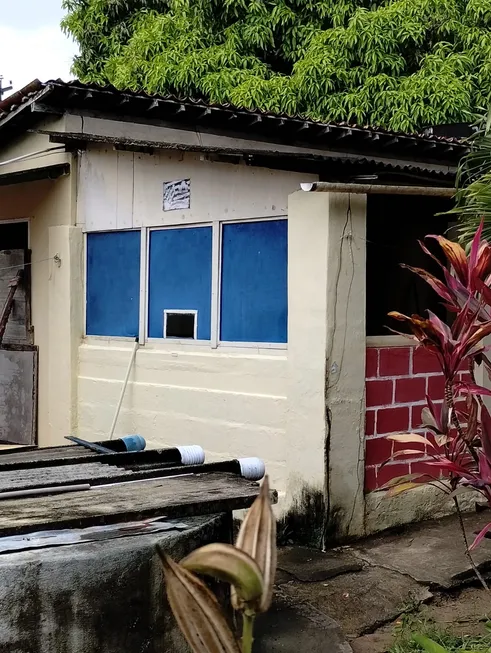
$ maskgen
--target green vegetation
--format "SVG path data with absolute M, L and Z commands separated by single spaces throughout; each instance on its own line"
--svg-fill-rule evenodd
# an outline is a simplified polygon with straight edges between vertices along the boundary
M 483 635 L 457 637 L 448 629 L 432 621 L 423 619 L 417 615 L 405 615 L 397 629 L 396 640 L 389 653 L 421 653 L 426 650 L 423 646 L 415 641 L 420 636 L 431 639 L 435 643 L 450 653 L 461 653 L 468 652 L 489 653 L 491 649 L 491 631 Z M 435 647 L 432 653 L 440 653 L 439 648 Z
M 425 125 L 472 120 L 475 113 L 488 106 L 491 94 L 491 0 L 63 0 L 67 15 L 62 26 L 80 44 L 80 55 L 75 59 L 73 71 L 83 82 L 112 83 L 118 88 L 203 97 L 212 102 L 307 116 L 314 119 L 355 122 L 411 132 Z

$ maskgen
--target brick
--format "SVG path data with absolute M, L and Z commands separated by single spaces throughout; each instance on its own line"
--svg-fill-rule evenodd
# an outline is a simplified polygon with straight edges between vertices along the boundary
M 410 414 L 409 407 L 394 407 L 392 408 L 385 408 L 377 410 L 377 433 L 379 435 L 397 432 L 407 432 L 409 429 L 409 422 Z
M 386 483 L 394 478 L 408 474 L 409 474 L 409 463 L 397 463 L 395 464 L 389 464 L 382 467 L 377 468 L 377 487 L 380 488 Z
M 437 375 L 428 377 L 428 388 L 427 392 L 432 401 L 436 401 L 443 400 L 444 397 L 445 383 L 443 375 Z
M 365 416 L 365 435 L 370 436 L 374 435 L 375 431 L 375 426 L 376 410 L 367 410 Z
M 426 390 L 426 379 L 423 377 L 415 377 L 411 378 L 396 379 L 395 399 L 395 403 L 412 403 L 425 400 Z
M 414 430 L 420 428 L 422 420 L 421 419 L 421 414 L 422 410 L 427 404 L 421 404 L 419 405 L 411 407 L 411 419 L 410 428 Z
M 365 481 L 364 485 L 365 489 L 365 492 L 369 492 L 374 490 L 377 488 L 377 484 L 376 467 L 370 468 L 365 468 Z
M 410 347 L 398 347 L 396 348 L 384 348 L 379 350 L 379 377 L 402 376 L 407 376 L 409 373 Z
M 459 375 L 459 380 L 464 383 L 469 383 L 469 384 L 473 383 L 470 373 L 466 372 L 460 372 Z
M 372 438 L 366 439 L 365 446 L 365 465 L 368 466 L 379 465 L 386 462 L 391 458 L 393 442 L 384 437 L 379 438 Z
M 366 348 L 366 378 L 374 378 L 378 376 L 378 360 L 379 350 L 376 348 Z
M 366 380 L 366 407 L 386 406 L 392 404 L 393 396 L 393 381 L 389 379 L 387 380 Z
M 432 465 L 429 465 L 427 461 L 419 461 L 415 462 L 411 462 L 410 465 L 411 473 L 421 473 L 426 475 L 420 479 L 415 479 L 419 482 L 427 482 L 443 475 L 438 468 Z
M 436 356 L 423 347 L 416 347 L 413 352 L 413 366 L 412 373 L 417 374 L 432 373 L 441 372 L 441 367 Z

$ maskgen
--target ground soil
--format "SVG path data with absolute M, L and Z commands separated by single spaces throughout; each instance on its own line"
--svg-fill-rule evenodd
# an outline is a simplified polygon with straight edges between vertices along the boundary
M 480 587 L 467 587 L 454 590 L 435 593 L 431 601 L 418 607 L 412 611 L 415 617 L 423 620 L 428 619 L 457 636 L 469 635 L 474 636 L 486 634 L 485 623 L 491 619 L 491 594 Z M 400 619 L 377 629 L 372 633 L 353 639 L 350 643 L 354 653 L 387 653 L 393 644 Z

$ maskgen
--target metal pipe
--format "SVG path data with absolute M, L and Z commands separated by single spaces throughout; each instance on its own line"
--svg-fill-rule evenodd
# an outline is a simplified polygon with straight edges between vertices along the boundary
M 337 192 L 342 193 L 365 194 L 402 195 L 445 197 L 453 197 L 455 194 L 455 188 L 439 187 L 405 186 L 399 186 L 368 184 L 357 184 L 324 182 L 315 182 L 311 183 L 301 183 L 301 190 L 308 192 Z
M 61 486 L 43 487 L 31 488 L 12 491 L 0 492 L 0 500 L 14 498 L 18 498 L 32 496 L 56 494 L 62 493 L 75 492 L 90 490 L 91 488 L 90 484 L 86 483 L 82 484 Z
M 126 373 L 118 403 L 111 427 L 108 439 L 112 440 L 116 426 L 122 404 L 124 397 L 125 392 L 128 382 L 130 374 L 139 344 L 138 339 L 136 339 Z

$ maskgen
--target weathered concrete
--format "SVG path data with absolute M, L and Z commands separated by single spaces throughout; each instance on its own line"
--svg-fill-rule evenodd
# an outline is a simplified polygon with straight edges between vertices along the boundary
M 282 592 L 294 602 L 300 601 L 311 604 L 318 610 L 338 622 L 347 638 L 353 638 L 370 630 L 378 624 L 384 623 L 395 618 L 410 604 L 418 604 L 431 597 L 427 588 L 407 576 L 380 567 L 369 567 L 362 571 L 341 575 L 324 582 L 308 583 L 289 583 L 281 586 Z
M 432 587 L 452 587 L 473 578 L 474 574 L 466 555 L 463 539 L 457 519 L 453 516 L 439 520 L 423 522 L 406 529 L 404 533 L 376 536 L 353 546 L 352 550 L 355 555 L 369 564 L 406 574 L 418 582 L 425 583 Z M 491 512 L 487 511 L 480 514 L 473 513 L 463 516 L 469 543 L 473 541 L 475 533 L 491 521 Z M 486 538 L 472 554 L 475 563 L 483 572 L 491 568 L 491 541 Z
M 438 519 L 455 514 L 455 507 L 453 499 L 446 497 L 440 489 L 428 484 L 422 484 L 412 490 L 389 497 L 386 492 L 371 492 L 365 495 L 365 532 L 369 535 L 391 528 L 397 527 L 420 521 Z M 469 492 L 459 496 L 459 502 L 462 512 L 473 512 L 479 496 L 475 493 Z
M 292 600 L 280 591 L 278 591 L 273 605 L 269 612 L 258 618 L 255 633 L 256 640 L 254 649 L 255 653 L 298 653 L 302 652 L 317 653 L 352 653 L 352 649 L 342 634 L 337 623 L 311 605 Z
M 309 582 L 322 581 L 348 572 L 352 572 L 361 570 L 363 566 L 362 562 L 350 553 L 343 551 L 331 551 L 328 553 L 306 547 L 285 547 L 279 551 L 278 560 L 278 566 L 279 570 L 285 571 L 296 579 L 303 582 Z
M 167 604 L 161 568 L 155 548 L 158 542 L 174 558 L 179 559 L 190 551 L 208 542 L 230 540 L 230 522 L 225 515 L 184 520 L 191 527 L 188 531 L 128 537 L 112 540 L 19 552 L 0 556 L 0 650 L 12 653 L 126 653 L 189 653 Z
M 336 621 L 356 653 L 383 653 L 389 649 L 393 639 L 390 624 L 404 612 L 416 610 L 428 601 L 432 601 L 425 613 L 438 616 L 447 588 L 454 590 L 468 583 L 477 581 L 466 556 L 458 519 L 454 516 L 437 521 L 424 522 L 405 528 L 402 532 L 379 535 L 352 545 L 324 553 L 302 547 L 287 547 L 279 551 L 279 572 L 277 578 L 281 600 L 277 603 L 272 617 L 264 622 L 261 632 L 278 647 L 274 651 L 321 650 L 310 644 L 310 634 L 305 635 L 307 643 L 304 647 L 301 637 L 289 623 L 297 624 L 291 606 L 298 605 Z M 491 520 L 491 512 L 465 514 L 464 520 L 469 541 L 473 539 L 475 533 Z M 491 570 L 491 540 L 485 540 L 472 556 L 484 575 Z M 477 590 L 476 602 L 484 600 L 489 607 L 489 599 L 483 590 Z M 318 632 L 313 641 L 323 642 L 323 636 Z M 480 608 L 473 612 L 482 616 L 487 610 Z M 301 632 L 303 622 L 299 621 L 298 628 Z M 380 627 L 387 623 L 387 630 Z

